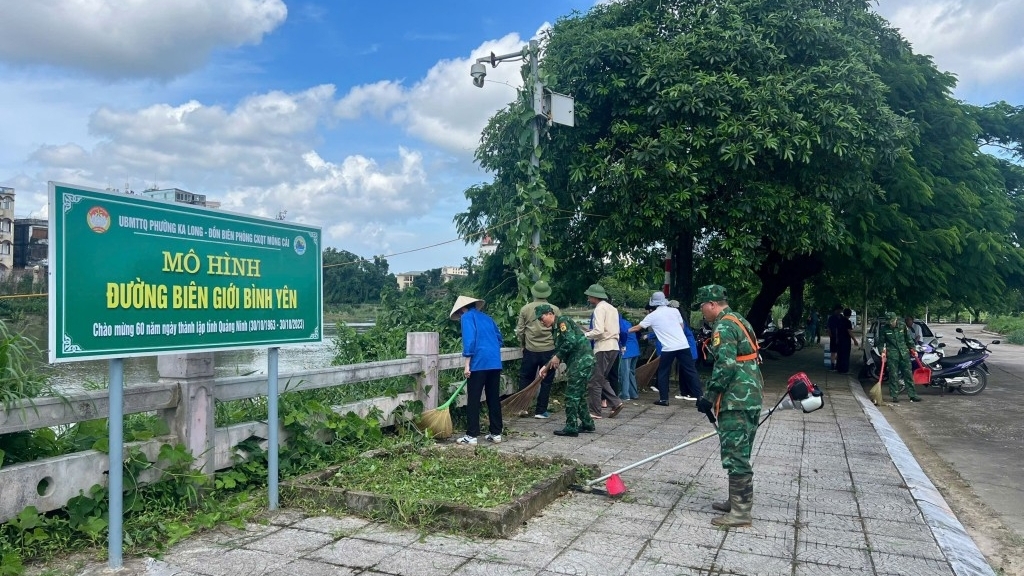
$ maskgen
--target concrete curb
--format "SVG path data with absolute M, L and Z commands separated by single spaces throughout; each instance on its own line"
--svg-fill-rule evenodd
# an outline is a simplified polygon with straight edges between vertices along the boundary
M 924 472 L 908 448 L 880 411 L 867 396 L 859 382 L 851 379 L 849 383 L 851 391 L 860 403 L 871 424 L 875 429 L 908 487 L 940 549 L 945 556 L 955 574 L 966 576 L 997 576 L 986 559 L 937 489 Z

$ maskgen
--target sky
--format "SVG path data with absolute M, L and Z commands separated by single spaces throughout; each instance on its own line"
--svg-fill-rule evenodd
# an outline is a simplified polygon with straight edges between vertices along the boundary
M 15 216 L 46 218 L 48 180 L 102 189 L 182 188 L 220 202 L 223 210 L 322 226 L 325 244 L 365 257 L 386 256 L 394 273 L 460 264 L 478 248 L 460 241 L 451 218 L 467 207 L 464 189 L 491 179 L 472 159 L 486 120 L 513 99 L 520 80 L 518 62 L 489 68 L 484 88 L 474 87 L 469 71 L 478 56 L 513 53 L 559 18 L 590 9 L 596 0 L 519 0 L 515 2 L 318 0 L 0 0 L 0 185 L 16 189 Z M 1024 19 L 1024 0 L 880 0 L 874 8 L 902 31 L 918 53 L 931 54 L 939 68 L 959 76 L 955 97 L 977 105 L 1003 100 L 1024 105 L 1024 35 L 1014 31 Z

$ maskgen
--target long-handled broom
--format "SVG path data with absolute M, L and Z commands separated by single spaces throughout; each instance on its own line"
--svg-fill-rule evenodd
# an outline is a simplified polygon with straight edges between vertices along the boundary
M 883 402 L 882 398 L 881 385 L 884 376 L 886 365 L 887 349 L 883 347 L 880 364 L 878 381 L 869 389 L 869 396 L 875 406 L 880 406 Z
M 538 370 L 538 374 L 534 381 L 522 389 L 506 397 L 501 403 L 502 413 L 507 416 L 510 415 L 519 415 L 523 412 L 527 411 L 533 402 L 540 388 L 543 379 Z
M 434 409 L 428 410 L 422 413 L 417 423 L 417 428 L 422 431 L 430 431 L 433 437 L 438 438 L 447 438 L 453 435 L 453 425 L 449 407 L 462 391 L 468 381 L 464 380 L 457 387 L 455 391 L 449 399 L 443 404 Z
M 652 359 L 649 358 L 648 362 L 637 368 L 635 372 L 638 391 L 646 389 L 651 379 L 657 372 L 660 362 L 660 356 Z M 655 355 L 652 352 L 652 357 Z

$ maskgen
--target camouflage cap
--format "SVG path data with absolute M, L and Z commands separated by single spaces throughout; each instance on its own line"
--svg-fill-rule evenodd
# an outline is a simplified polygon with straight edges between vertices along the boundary
M 696 296 L 696 300 L 692 306 L 693 311 L 699 310 L 703 303 L 714 301 L 714 302 L 727 300 L 727 293 L 725 288 L 720 285 L 707 285 L 699 288 Z
M 536 318 L 539 319 L 545 314 L 550 313 L 554 313 L 552 306 L 548 304 L 541 304 L 536 307 L 535 312 Z
M 898 319 L 898 317 L 896 313 L 890 311 L 885 313 L 885 317 L 887 321 L 890 321 Z

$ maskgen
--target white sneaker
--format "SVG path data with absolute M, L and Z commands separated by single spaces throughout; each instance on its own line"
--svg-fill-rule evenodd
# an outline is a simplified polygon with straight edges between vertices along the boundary
M 653 392 L 659 392 L 659 389 L 655 386 L 650 386 L 650 390 Z
M 502 442 L 502 435 L 498 434 L 499 435 L 486 434 L 485 438 L 492 443 L 497 444 Z
M 466 435 L 456 440 L 456 444 L 471 445 L 475 445 L 478 443 L 476 437 Z
M 698 399 L 696 398 L 691 396 L 681 395 L 677 395 L 676 398 L 677 399 L 689 401 L 694 401 L 694 402 Z

